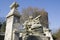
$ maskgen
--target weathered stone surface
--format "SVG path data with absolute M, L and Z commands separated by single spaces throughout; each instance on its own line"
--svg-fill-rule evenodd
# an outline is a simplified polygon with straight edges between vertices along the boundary
M 19 26 L 20 20 L 20 15 L 17 9 L 17 8 L 19 5 L 15 2 L 10 6 L 11 8 L 11 9 L 7 16 L 7 20 L 6 24 L 7 22 L 5 35 L 5 40 L 53 40 L 51 32 L 49 31 L 49 27 L 44 27 L 40 22 L 40 16 L 42 15 L 40 15 L 33 19 L 33 17 L 31 15 L 27 21 L 25 21 L 23 25 L 24 26 L 23 30 L 24 29 L 23 31 L 19 30 L 19 28 L 20 24 Z
M 13 32 L 15 27 L 14 28 L 14 24 L 19 22 L 20 16 L 20 14 L 17 9 L 18 5 L 16 2 L 14 2 L 11 7 L 12 8 L 8 14 L 7 16 L 7 20 L 6 24 L 7 22 L 6 26 L 5 39 L 3 40 L 18 40 L 18 39 L 17 35 Z

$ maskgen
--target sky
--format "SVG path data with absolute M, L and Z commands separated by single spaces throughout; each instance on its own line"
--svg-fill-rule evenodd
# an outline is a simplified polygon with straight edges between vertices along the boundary
M 9 7 L 12 3 L 16 1 L 20 6 L 19 6 L 18 10 L 21 12 L 22 9 L 25 8 L 29 7 L 29 6 L 33 7 L 42 8 L 43 9 L 44 8 L 48 13 L 49 25 L 50 29 L 53 31 L 55 31 L 60 28 L 60 0 L 0 0 L 0 17 L 6 17 L 6 16 L 10 10 L 10 7 Z

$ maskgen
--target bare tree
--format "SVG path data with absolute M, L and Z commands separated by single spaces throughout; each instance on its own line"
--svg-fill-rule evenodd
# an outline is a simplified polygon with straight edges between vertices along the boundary
M 34 18 L 39 15 L 41 15 L 40 21 L 43 26 L 48 27 L 48 13 L 43 9 L 35 8 L 29 7 L 22 10 L 22 15 L 20 21 L 21 23 L 25 23 L 23 22 L 25 21 L 30 18 L 29 17 L 29 16 L 33 16 L 33 18 Z

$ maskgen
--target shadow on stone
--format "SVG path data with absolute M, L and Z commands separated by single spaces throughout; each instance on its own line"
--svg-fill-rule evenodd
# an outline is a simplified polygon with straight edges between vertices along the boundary
M 39 37 L 34 36 L 30 35 L 32 36 L 28 36 L 27 39 L 28 40 L 40 40 Z

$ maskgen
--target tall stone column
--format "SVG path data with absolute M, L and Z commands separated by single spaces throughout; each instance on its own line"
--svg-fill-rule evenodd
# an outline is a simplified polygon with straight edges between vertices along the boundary
M 7 17 L 6 26 L 5 39 L 3 40 L 13 40 L 13 34 L 14 36 L 13 31 L 15 27 L 14 28 L 14 23 L 17 23 L 21 21 L 19 21 L 20 19 L 20 14 L 17 9 L 17 8 L 19 5 L 15 2 L 10 6 L 11 8 L 11 9 L 7 16 L 5 17 Z

